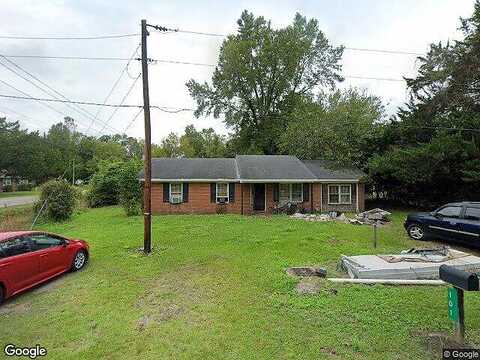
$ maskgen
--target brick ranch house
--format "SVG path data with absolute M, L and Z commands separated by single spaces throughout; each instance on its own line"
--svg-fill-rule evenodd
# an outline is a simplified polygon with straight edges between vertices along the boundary
M 157 214 L 200 213 L 232 213 L 241 214 L 264 213 L 271 214 L 278 207 L 288 202 L 296 203 L 298 207 L 310 212 L 340 211 L 357 212 L 364 210 L 365 188 L 362 179 L 365 175 L 358 170 L 344 169 L 332 169 L 327 167 L 327 162 L 320 160 L 300 160 L 294 156 L 278 155 L 241 155 L 233 158 L 152 158 L 152 213 Z M 141 182 L 143 179 L 143 171 L 139 175 Z

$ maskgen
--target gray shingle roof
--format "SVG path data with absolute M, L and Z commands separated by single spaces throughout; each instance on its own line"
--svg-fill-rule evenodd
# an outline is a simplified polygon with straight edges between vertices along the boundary
M 239 155 L 236 158 L 240 179 L 257 180 L 315 180 L 315 177 L 297 157 L 285 155 Z
M 313 174 L 317 179 L 335 179 L 339 180 L 346 179 L 355 179 L 357 180 L 365 176 L 365 173 L 357 169 L 338 168 L 331 162 L 324 160 L 301 160 L 305 165 Z
M 237 178 L 235 159 L 227 158 L 152 158 L 152 179 L 177 180 L 181 179 L 190 180 L 215 180 L 222 179 L 235 181 Z M 139 175 L 143 179 L 143 170 Z
M 152 179 L 159 181 L 167 180 L 183 181 L 199 181 L 203 180 L 210 181 L 220 180 L 249 182 L 262 181 L 303 181 L 307 182 L 318 180 L 358 180 L 365 176 L 363 172 L 353 169 L 335 168 L 330 162 L 322 160 L 300 160 L 294 156 L 280 155 L 238 155 L 235 159 L 229 158 L 152 158 Z M 143 170 L 139 175 L 140 179 L 144 178 Z

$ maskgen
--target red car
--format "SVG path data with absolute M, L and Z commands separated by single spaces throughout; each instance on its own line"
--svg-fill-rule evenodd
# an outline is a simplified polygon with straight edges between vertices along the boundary
M 85 266 L 88 260 L 89 252 L 89 246 L 85 241 L 69 239 L 56 235 L 37 231 L 21 231 L 19 232 L 0 232 L 0 303 L 5 299 L 70 270 L 75 271 L 79 270 Z

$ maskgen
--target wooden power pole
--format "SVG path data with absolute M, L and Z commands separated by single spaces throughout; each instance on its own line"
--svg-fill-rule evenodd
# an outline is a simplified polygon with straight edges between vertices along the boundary
M 151 133 L 150 110 L 149 96 L 148 75 L 147 39 L 148 33 L 146 20 L 141 20 L 141 55 L 142 71 L 143 89 L 144 111 L 145 142 L 144 149 L 144 250 L 145 254 L 149 254 L 151 251 L 151 175 Z

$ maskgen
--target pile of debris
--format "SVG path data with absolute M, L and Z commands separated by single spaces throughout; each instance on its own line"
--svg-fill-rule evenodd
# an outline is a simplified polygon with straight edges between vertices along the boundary
M 347 222 L 347 224 L 350 220 L 342 213 L 341 213 L 333 211 L 325 214 L 311 214 L 295 213 L 289 217 L 300 219 L 308 221 L 323 221 L 321 222 L 330 221 L 340 221 Z
M 357 225 L 374 225 L 372 224 L 382 225 L 390 221 L 388 217 L 392 214 L 390 212 L 383 210 L 379 208 L 374 209 L 370 210 L 357 214 L 355 218 L 349 219 L 349 223 Z
M 308 221 L 319 221 L 323 222 L 328 221 L 341 221 L 347 223 L 358 225 L 372 225 L 375 223 L 378 225 L 382 225 L 389 221 L 390 212 L 377 208 L 357 214 L 354 218 L 350 218 L 346 217 L 343 213 L 335 211 L 330 212 L 322 214 L 309 214 L 297 212 L 290 216 L 296 219 L 300 219 Z

